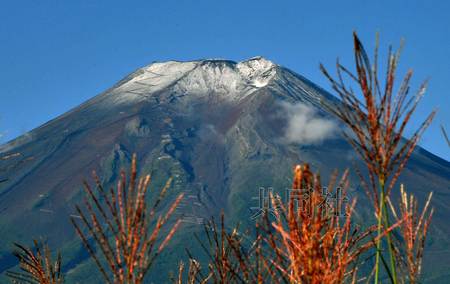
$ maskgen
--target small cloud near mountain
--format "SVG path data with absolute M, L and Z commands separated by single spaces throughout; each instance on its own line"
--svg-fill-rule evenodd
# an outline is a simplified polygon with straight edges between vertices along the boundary
M 286 142 L 308 145 L 313 144 L 318 144 L 327 139 L 334 137 L 339 128 L 335 121 L 320 116 L 314 108 L 305 104 L 301 103 L 292 104 L 288 102 L 282 102 L 281 106 L 286 117 L 287 121 L 284 138 Z

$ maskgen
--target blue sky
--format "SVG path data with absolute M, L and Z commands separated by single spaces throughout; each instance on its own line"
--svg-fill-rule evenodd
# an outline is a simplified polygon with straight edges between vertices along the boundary
M 450 131 L 450 96 L 447 84 L 450 80 L 450 18 L 448 14 L 450 2 L 444 1 L 261 1 L 181 1 L 115 1 L 59 0 L 41 1 L 2 1 L 0 12 L 0 131 L 3 135 L 0 142 L 5 142 L 63 113 L 108 88 L 130 72 L 153 61 L 186 60 L 205 58 L 224 58 L 238 61 L 260 55 L 291 69 L 329 90 L 329 84 L 317 68 L 320 61 L 331 69 L 338 55 L 347 66 L 352 67 L 352 30 L 357 31 L 369 50 L 374 46 L 375 31 L 380 33 L 382 51 L 391 43 L 397 47 L 401 37 L 405 38 L 405 47 L 400 68 L 401 75 L 410 67 L 414 69 L 413 88 L 427 78 L 431 78 L 429 90 L 418 109 L 409 133 L 436 107 L 439 113 L 421 141 L 422 147 L 450 161 L 450 152 L 439 129 L 441 122 Z

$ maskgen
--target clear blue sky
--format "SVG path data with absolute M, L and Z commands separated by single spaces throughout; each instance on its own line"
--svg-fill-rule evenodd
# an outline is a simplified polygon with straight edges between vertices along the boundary
M 106 1 L 70 0 L 3 1 L 0 10 L 0 132 L 4 132 L 0 142 L 5 142 L 63 113 L 108 88 L 130 72 L 153 61 L 186 60 L 205 58 L 224 58 L 238 61 L 258 55 L 262 55 L 303 75 L 327 89 L 329 85 L 317 68 L 320 61 L 331 68 L 338 55 L 347 66 L 352 65 L 352 31 L 356 30 L 368 47 L 373 47 L 375 31 L 380 31 L 382 48 L 392 42 L 396 47 L 402 37 L 406 40 L 400 69 L 403 73 L 409 66 L 415 70 L 414 87 L 427 77 L 431 78 L 429 90 L 413 120 L 416 125 L 436 106 L 440 110 L 433 124 L 427 131 L 420 145 L 428 150 L 450 161 L 450 149 L 446 146 L 438 124 L 445 123 L 450 133 L 450 93 L 447 83 L 450 83 L 450 1 L 280 1 L 214 1 L 210 0 L 182 1 Z

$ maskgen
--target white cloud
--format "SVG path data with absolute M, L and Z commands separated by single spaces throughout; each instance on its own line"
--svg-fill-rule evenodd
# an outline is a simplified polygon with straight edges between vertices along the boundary
M 286 102 L 282 102 L 281 105 L 287 120 L 287 126 L 285 132 L 285 139 L 288 143 L 307 144 L 317 144 L 328 138 L 332 138 L 336 133 L 339 128 L 337 124 L 332 120 L 320 117 L 317 112 L 313 107 L 301 103 L 293 104 Z

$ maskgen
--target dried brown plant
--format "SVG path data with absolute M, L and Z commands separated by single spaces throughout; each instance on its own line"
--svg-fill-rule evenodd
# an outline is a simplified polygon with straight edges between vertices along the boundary
M 329 203 L 324 195 L 319 176 L 311 172 L 308 165 L 296 167 L 293 184 L 293 189 L 285 205 L 278 196 L 272 197 L 272 207 L 275 211 L 276 221 L 270 222 L 267 212 L 256 225 L 256 236 L 247 243 L 243 241 L 249 234 L 240 234 L 237 227 L 227 233 L 223 214 L 219 228 L 212 219 L 206 228 L 207 243 L 199 241 L 209 257 L 209 272 L 210 282 L 215 283 L 340 283 L 357 281 L 357 271 L 362 260 L 363 253 L 376 244 L 369 236 L 377 228 L 374 226 L 362 231 L 351 222 L 356 201 L 345 205 L 345 193 L 348 186 L 347 171 L 338 181 L 336 173 L 332 176 L 328 188 L 339 186 L 343 195 L 335 202 Z M 395 224 L 383 232 L 382 237 L 402 222 L 401 218 Z M 341 213 L 341 208 L 345 213 L 344 219 Z M 303 199 L 306 193 L 307 199 Z
M 47 284 L 61 284 L 64 280 L 61 271 L 61 263 L 62 259 L 60 253 L 57 254 L 56 262 L 51 259 L 51 252 L 47 244 L 44 244 L 34 240 L 34 249 L 25 247 L 19 244 L 15 243 L 16 250 L 13 253 L 19 261 L 21 272 L 8 271 L 6 274 L 13 283 Z
M 197 235 L 196 237 L 208 258 L 208 275 L 201 278 L 202 279 L 208 278 L 210 282 L 219 284 L 224 283 L 257 283 L 258 275 L 255 274 L 252 250 L 247 251 L 244 245 L 244 236 L 240 234 L 238 226 L 232 229 L 231 232 L 227 232 L 225 225 L 224 215 L 222 212 L 220 224 L 218 227 L 213 217 L 204 227 L 206 241 L 202 241 Z M 191 253 L 188 254 L 193 260 Z
M 86 181 L 84 187 L 86 194 L 84 201 L 85 209 L 75 206 L 81 221 L 73 217 L 72 222 L 83 243 L 98 267 L 106 283 L 132 283 L 136 284 L 143 283 L 146 274 L 154 262 L 155 258 L 161 253 L 180 225 L 180 219 L 168 228 L 164 236 L 160 238 L 163 229 L 174 212 L 183 197 L 183 193 L 178 196 L 166 213 L 156 217 L 159 206 L 171 184 L 170 178 L 156 200 L 152 208 L 147 207 L 147 191 L 150 181 L 150 175 L 137 179 L 136 155 L 133 155 L 131 166 L 131 176 L 127 183 L 126 173 L 122 171 L 116 188 L 106 191 L 101 184 L 100 179 L 94 174 L 98 196 Z M 102 257 L 97 254 L 90 240 L 92 238 Z
M 201 274 L 201 270 L 200 263 L 194 259 L 190 259 L 189 261 L 189 265 L 186 278 L 183 283 L 185 267 L 185 265 L 183 262 L 180 262 L 178 269 L 178 276 L 176 279 L 172 279 L 172 283 L 177 284 L 182 284 L 184 283 L 189 284 L 193 284 L 197 283 L 204 284 L 208 283 L 208 281 L 210 277 L 210 275 L 206 276 L 206 277 Z
M 198 241 L 206 254 L 208 258 L 208 273 L 206 276 L 199 271 L 196 283 L 204 283 L 204 282 L 220 284 L 225 283 L 253 283 L 258 284 L 270 282 L 271 283 L 279 283 L 273 275 L 274 267 L 262 247 L 264 240 L 260 228 L 259 223 L 256 224 L 256 234 L 254 239 L 249 232 L 240 233 L 239 226 L 237 226 L 228 231 L 225 225 L 225 218 L 222 212 L 219 227 L 213 217 L 204 227 L 205 231 L 206 241 L 195 235 Z M 193 260 L 192 254 L 188 251 L 189 257 Z
M 435 114 L 434 110 L 415 132 L 410 139 L 402 139 L 405 129 L 410 119 L 426 90 L 427 82 L 423 83 L 415 95 L 409 97 L 410 83 L 413 72 L 409 70 L 400 86 L 398 92 L 394 94 L 395 75 L 400 56 L 400 50 L 394 53 L 389 47 L 388 62 L 386 80 L 383 93 L 378 80 L 378 38 L 374 54 L 374 65 L 371 64 L 365 50 L 356 33 L 354 33 L 354 47 L 357 75 L 355 76 L 337 61 L 336 67 L 338 76 L 337 80 L 333 79 L 321 64 L 321 69 L 341 99 L 341 102 L 328 108 L 349 127 L 354 136 L 346 135 L 347 139 L 366 163 L 373 182 L 377 177 L 385 182 L 392 178 L 385 193 L 389 193 L 424 131 L 431 122 Z M 351 88 L 345 85 L 343 79 L 343 74 L 347 75 L 359 85 L 363 99 L 362 102 Z M 378 201 L 378 190 L 370 196 Z
M 407 277 L 404 277 L 407 282 L 413 284 L 418 282 L 421 271 L 424 248 L 429 227 L 433 213 L 433 209 L 430 209 L 430 204 L 432 193 L 430 193 L 423 208 L 421 213 L 419 212 L 417 199 L 411 194 L 407 194 L 402 184 L 401 187 L 401 198 L 399 204 L 399 213 L 398 215 L 393 205 L 389 200 L 390 207 L 395 218 L 405 220 L 400 226 L 400 231 L 401 239 L 398 240 L 397 248 L 402 250 L 397 255 L 399 259 L 398 263 L 403 264 Z
M 264 234 L 264 228 L 260 228 L 260 221 L 256 223 L 255 237 L 247 239 L 243 236 L 250 236 L 247 232 L 243 234 L 237 234 L 238 228 L 234 229 L 232 234 L 226 235 L 228 243 L 231 248 L 234 257 L 239 265 L 236 274 L 241 276 L 237 278 L 242 282 L 239 283 L 252 283 L 257 284 L 266 283 L 270 280 L 271 283 L 279 283 L 276 277 L 275 271 L 275 265 L 270 261 L 271 257 L 266 250 Z M 267 221 L 268 216 L 266 211 L 262 217 Z
M 364 231 L 352 225 L 352 216 L 356 200 L 344 206 L 341 198 L 332 203 L 328 203 L 323 193 L 319 175 L 313 174 L 307 165 L 295 167 L 295 171 L 292 191 L 288 203 L 284 206 L 279 198 L 274 198 L 273 203 L 278 221 L 271 223 L 275 231 L 268 234 L 267 241 L 274 253 L 271 261 L 280 277 L 276 278 L 277 282 L 298 283 L 333 283 L 356 282 L 359 257 L 375 243 L 366 240 L 375 227 L 371 227 Z M 342 197 L 345 198 L 345 192 L 348 185 L 347 171 L 336 184 L 344 191 Z M 335 173 L 328 186 L 329 189 L 334 188 L 337 180 Z M 345 217 L 342 222 L 341 208 L 345 210 Z M 275 275 L 273 270 L 271 275 Z
M 367 195 L 373 202 L 378 223 L 378 237 L 382 234 L 383 228 L 389 227 L 389 215 L 386 209 L 386 200 L 424 131 L 431 122 L 435 114 L 434 110 L 414 133 L 410 139 L 404 139 L 403 135 L 406 127 L 419 102 L 426 90 L 427 82 L 423 83 L 415 95 L 409 96 L 409 86 L 413 71 L 409 70 L 399 87 L 398 92 L 394 95 L 394 87 L 396 71 L 400 56 L 400 50 L 393 53 L 391 47 L 389 51 L 386 76 L 384 88 L 380 86 L 378 76 L 378 36 L 374 54 L 373 66 L 356 33 L 354 33 L 354 50 L 356 66 L 356 76 L 336 61 L 337 79 L 333 79 L 321 64 L 321 69 L 341 99 L 340 103 L 328 107 L 337 117 L 347 125 L 352 134 L 344 134 L 353 147 L 365 162 L 369 175 L 369 184 L 366 188 Z M 393 283 L 396 283 L 396 268 L 390 233 L 386 237 L 390 260 L 390 268 L 387 269 Z M 375 282 L 379 281 L 382 246 L 381 238 L 377 244 Z M 361 101 L 351 87 L 345 85 L 342 75 L 346 75 L 359 86 L 362 97 Z

